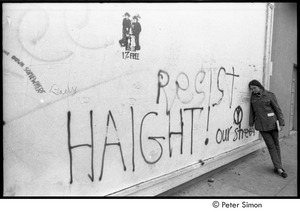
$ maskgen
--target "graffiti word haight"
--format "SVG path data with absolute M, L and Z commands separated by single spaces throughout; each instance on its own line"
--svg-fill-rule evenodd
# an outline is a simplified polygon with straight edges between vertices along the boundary
M 105 156 L 107 147 L 115 148 L 119 149 L 120 155 L 124 170 L 125 171 L 127 170 L 124 158 L 123 156 L 122 141 L 118 136 L 118 132 L 117 123 L 111 111 L 109 111 L 107 115 L 106 130 L 106 134 L 104 140 L 104 149 L 102 155 L 102 164 L 100 173 L 99 182 L 101 180 L 103 175 L 105 162 Z M 72 145 L 72 141 L 71 139 L 74 134 L 73 130 L 72 132 L 71 111 L 69 111 L 67 115 L 68 123 L 68 147 L 70 159 L 70 183 L 74 182 L 73 181 L 73 155 L 72 151 L 76 148 L 86 147 L 91 148 L 91 156 L 91 173 L 88 177 L 94 182 L 94 165 L 93 167 L 94 159 L 94 137 L 93 110 L 90 111 L 90 116 L 91 142 L 83 144 L 77 145 Z M 165 139 L 165 136 L 159 135 L 154 135 L 148 136 L 148 140 L 153 140 L 160 149 L 160 152 L 158 157 L 152 161 L 148 160 L 145 155 L 144 150 L 143 143 L 147 141 L 142 140 L 143 136 L 143 131 L 145 127 L 145 121 L 149 122 L 159 115 L 157 112 L 152 111 L 144 115 L 140 122 L 139 135 L 139 142 L 141 154 L 145 163 L 149 164 L 153 164 L 157 163 L 160 159 L 164 151 L 160 141 Z M 180 153 L 183 154 L 183 141 L 184 134 L 183 127 L 183 111 L 192 111 L 191 115 L 193 115 L 193 112 L 197 110 L 201 112 L 202 108 L 187 108 L 183 110 L 180 108 L 179 114 L 181 118 L 180 125 L 181 130 L 178 132 L 171 131 L 170 123 L 169 124 L 168 133 L 168 140 L 169 154 L 172 158 L 172 150 L 171 137 L 178 134 L 181 138 L 181 146 Z M 133 107 L 130 107 L 131 111 L 131 118 L 132 138 L 131 142 L 132 148 L 132 162 L 133 172 L 135 169 L 135 157 L 134 159 L 135 151 L 135 140 L 134 136 L 135 126 L 134 111 Z M 114 128 L 115 134 L 117 134 L 117 141 L 111 141 L 109 137 L 109 129 L 112 124 Z M 193 122 L 189 131 L 192 132 L 193 126 Z M 170 122 L 171 118 L 171 114 L 168 114 Z M 193 135 L 191 135 L 191 139 L 193 139 Z M 90 166 L 88 163 L 87 166 Z
M 188 141 L 190 148 L 190 155 L 193 155 L 193 140 L 202 141 L 207 145 L 208 143 L 208 138 L 200 138 L 194 139 L 194 134 L 193 130 L 194 126 L 194 120 L 201 121 L 200 119 L 194 119 L 194 116 L 199 117 L 204 108 L 185 108 L 179 109 L 178 114 L 180 118 L 177 131 L 171 130 L 171 113 L 167 114 L 160 114 L 154 111 L 151 111 L 145 114 L 139 121 L 139 126 L 134 122 L 138 122 L 134 116 L 134 108 L 130 106 L 131 115 L 131 119 L 128 124 L 131 128 L 131 141 L 125 141 L 118 137 L 118 124 L 112 112 L 108 110 L 106 125 L 106 132 L 103 141 L 96 141 L 103 143 L 103 149 L 101 161 L 101 166 L 97 164 L 97 167 L 101 167 L 98 180 L 100 181 L 103 179 L 105 167 L 105 157 L 107 148 L 116 148 L 120 154 L 114 158 L 122 163 L 123 170 L 126 171 L 128 166 L 128 161 L 131 161 L 132 171 L 135 172 L 135 152 L 140 151 L 142 159 L 145 163 L 151 165 L 157 163 L 161 158 L 165 150 L 161 142 L 167 142 L 167 149 L 170 159 L 173 155 L 172 140 L 175 136 L 179 136 L 180 139 L 175 141 L 180 142 L 180 154 L 184 154 L 184 143 Z M 93 183 L 95 179 L 94 168 L 94 132 L 93 113 L 92 109 L 90 112 L 90 123 L 89 121 L 90 129 L 90 142 L 77 145 L 72 145 L 72 136 L 76 133 L 72 129 L 72 115 L 70 110 L 67 114 L 67 119 L 68 147 L 70 162 L 70 184 L 73 184 L 73 166 L 77 164 L 73 164 L 73 150 L 77 148 L 90 148 L 90 151 L 86 152 L 87 156 L 91 158 L 91 163 L 86 165 L 87 167 L 91 167 L 91 172 L 87 175 Z M 163 135 L 156 134 L 148 135 L 144 134 L 146 128 L 149 126 L 153 127 L 157 118 L 161 118 L 160 115 L 168 117 L 167 130 Z M 150 160 L 145 156 L 145 142 L 150 142 L 154 142 L 152 147 L 159 150 L 157 157 Z M 131 158 L 124 158 L 123 154 L 122 143 L 130 143 L 131 149 Z M 187 116 L 192 122 L 184 128 L 183 116 Z M 138 140 L 134 137 L 136 129 L 139 129 L 139 135 Z M 114 133 L 114 135 L 115 140 L 111 140 L 110 133 Z M 139 145 L 139 149 L 135 148 L 137 141 Z M 236 133 L 240 133 L 240 130 L 236 130 Z M 219 143 L 219 137 L 215 142 Z M 219 129 L 217 136 L 220 134 Z M 191 137 L 185 136 L 187 134 Z M 254 133 L 250 134 L 254 136 Z

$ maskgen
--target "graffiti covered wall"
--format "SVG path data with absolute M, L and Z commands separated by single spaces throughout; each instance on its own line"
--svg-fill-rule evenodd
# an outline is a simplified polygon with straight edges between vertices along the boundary
M 258 132 L 252 131 L 248 127 L 249 99 L 248 82 L 252 79 L 263 80 L 263 69 L 266 4 L 79 4 L 3 4 L 3 60 L 4 116 L 3 120 L 4 166 L 4 195 L 106 195 L 173 172 L 195 163 L 202 162 L 250 143 L 258 139 Z

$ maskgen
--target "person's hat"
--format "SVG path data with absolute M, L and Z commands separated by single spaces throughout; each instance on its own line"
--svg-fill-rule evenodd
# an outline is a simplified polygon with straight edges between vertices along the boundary
M 129 16 L 130 18 L 130 14 L 127 12 L 123 15 L 125 16 Z
M 141 18 L 139 14 L 138 14 L 134 16 L 133 19 L 139 20 Z

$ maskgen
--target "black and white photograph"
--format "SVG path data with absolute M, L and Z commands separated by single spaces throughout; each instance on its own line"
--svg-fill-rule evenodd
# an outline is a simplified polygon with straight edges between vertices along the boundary
M 210 198 L 206 206 L 212 210 L 223 209 L 266 209 L 276 207 L 270 203 L 265 203 L 259 198 L 298 198 L 297 92 L 297 3 L 291 2 L 134 2 L 50 2 L 2 3 L 3 89 L 3 198 L 62 197 L 181 199 L 188 198 Z

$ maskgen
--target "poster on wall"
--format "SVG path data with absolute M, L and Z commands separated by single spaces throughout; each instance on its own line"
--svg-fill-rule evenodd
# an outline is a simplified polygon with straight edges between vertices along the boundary
M 127 11 L 124 15 L 125 16 L 122 23 L 122 39 L 119 40 L 120 46 L 125 48 L 126 51 L 122 52 L 122 58 L 125 59 L 132 59 L 139 60 L 139 54 L 136 52 L 142 49 L 141 48 L 139 37 L 142 29 L 139 19 L 140 21 L 141 16 L 138 14 L 134 15 L 130 20 L 130 15 Z

